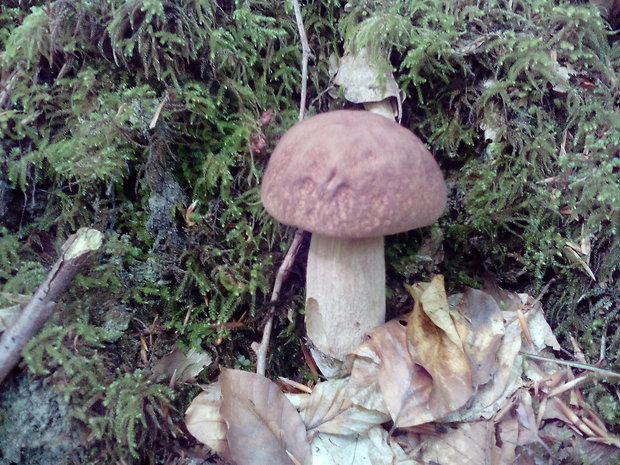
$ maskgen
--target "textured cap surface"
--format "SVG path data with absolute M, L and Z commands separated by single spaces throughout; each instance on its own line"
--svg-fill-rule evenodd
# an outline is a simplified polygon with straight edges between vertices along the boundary
M 261 194 L 264 207 L 271 215 L 282 223 L 324 235 L 343 238 L 358 238 L 388 235 L 433 224 L 441 214 L 446 204 L 446 189 L 442 174 L 434 158 L 413 133 L 385 117 L 364 111 L 341 110 L 317 115 L 294 125 L 283 136 L 272 154 L 262 182 Z

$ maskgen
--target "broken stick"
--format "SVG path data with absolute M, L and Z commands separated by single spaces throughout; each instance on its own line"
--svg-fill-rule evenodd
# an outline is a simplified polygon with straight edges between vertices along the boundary
M 2 335 L 0 339 L 0 384 L 20 360 L 22 350 L 27 343 L 45 323 L 52 313 L 58 299 L 66 290 L 82 265 L 91 253 L 99 249 L 102 243 L 103 235 L 100 231 L 89 228 L 80 228 L 76 233 L 69 237 L 62 247 L 62 254 L 52 267 L 45 280 L 37 289 L 16 320 Z
M 312 54 L 310 49 L 303 22 L 299 0 L 292 0 L 294 11 L 302 48 L 302 74 L 301 91 L 299 115 L 299 121 L 304 120 L 307 94 L 308 66 L 308 61 Z M 297 230 L 288 252 L 284 260 L 277 273 L 271 298 L 272 303 L 278 299 L 281 285 L 286 278 L 297 254 L 303 238 L 304 230 Z M 253 348 L 257 356 L 257 374 L 265 376 L 267 354 L 273 323 L 274 313 L 272 308 L 263 331 L 262 339 L 260 344 L 253 343 Z
M 290 247 L 284 259 L 277 272 L 271 298 L 272 305 L 279 297 L 280 290 L 283 283 L 289 275 L 296 256 L 303 240 L 304 230 L 297 229 Z M 263 334 L 261 342 L 255 350 L 257 355 L 257 374 L 265 375 L 266 367 L 266 361 L 270 337 L 272 329 L 274 316 L 274 311 L 272 307 L 269 314 L 268 319 L 263 330 Z

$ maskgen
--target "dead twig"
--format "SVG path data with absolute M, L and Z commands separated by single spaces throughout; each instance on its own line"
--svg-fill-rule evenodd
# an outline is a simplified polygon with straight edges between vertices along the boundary
M 82 265 L 91 253 L 101 246 L 103 236 L 101 232 L 88 228 L 82 228 L 69 237 L 62 247 L 62 253 L 48 274 L 45 280 L 39 287 L 21 312 L 14 324 L 5 331 L 0 339 L 0 384 L 20 360 L 23 347 L 45 323 L 53 311 L 57 300 L 66 290 Z
M 308 61 L 312 54 L 309 46 L 301 13 L 301 9 L 298 0 L 292 0 L 293 5 L 302 48 L 302 73 L 301 92 L 299 116 L 299 121 L 303 120 L 305 113 L 307 93 L 308 65 Z
M 281 286 L 289 274 L 303 239 L 304 231 L 298 229 L 295 234 L 294 238 L 284 259 L 277 272 L 270 301 L 274 303 L 279 297 Z M 257 374 L 265 375 L 266 365 L 266 360 L 271 332 L 273 324 L 274 312 L 272 308 L 266 323 L 263 332 L 261 343 L 255 350 L 257 354 Z
M 312 56 L 305 31 L 300 5 L 298 0 L 292 0 L 293 5 L 302 48 L 302 74 L 301 91 L 299 115 L 299 121 L 303 120 L 305 113 L 307 94 L 308 66 L 308 60 Z M 287 277 L 289 273 L 302 241 L 304 232 L 298 229 L 283 262 L 277 272 L 271 297 L 271 303 L 275 302 L 278 298 L 282 284 Z M 254 348 L 257 355 L 257 374 L 265 376 L 266 364 L 266 360 L 270 337 L 273 325 L 274 312 L 272 308 L 264 328 L 260 345 Z
M 528 358 L 541 361 L 554 363 L 588 371 L 592 372 L 592 373 L 603 377 L 607 377 L 620 378 L 620 373 L 608 370 L 603 369 L 592 365 L 582 363 L 563 360 L 550 358 L 524 352 L 521 352 L 522 355 Z

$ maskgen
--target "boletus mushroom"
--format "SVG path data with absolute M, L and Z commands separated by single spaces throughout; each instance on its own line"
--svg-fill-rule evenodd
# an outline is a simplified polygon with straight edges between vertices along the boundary
M 362 343 L 365 333 L 385 322 L 385 277 L 384 236 L 430 225 L 441 215 L 446 203 L 446 188 L 442 174 L 433 156 L 413 133 L 391 120 L 366 111 L 341 110 L 317 115 L 294 125 L 284 134 L 271 156 L 262 182 L 261 193 L 264 208 L 276 219 L 282 223 L 312 232 L 307 267 L 306 296 L 306 329 L 313 355 L 324 376 L 337 375 L 344 357 Z

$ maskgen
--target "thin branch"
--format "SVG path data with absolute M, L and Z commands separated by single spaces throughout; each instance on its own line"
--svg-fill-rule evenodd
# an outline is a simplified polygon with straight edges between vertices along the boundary
M 541 361 L 550 362 L 575 368 L 589 371 L 600 376 L 607 377 L 620 378 L 620 373 L 604 369 L 591 365 L 577 362 L 555 359 L 523 352 L 522 353 L 525 357 Z
M 302 121 L 305 115 L 307 92 L 308 68 L 308 60 L 312 56 L 306 34 L 300 7 L 298 0 L 292 0 L 293 5 L 302 48 L 302 72 L 301 93 L 299 113 L 299 121 Z M 275 302 L 278 298 L 282 284 L 287 278 L 303 239 L 304 231 L 298 229 L 283 262 L 277 272 L 271 297 L 271 303 Z M 257 355 L 257 364 L 256 373 L 265 376 L 266 366 L 266 361 L 270 338 L 273 326 L 274 312 L 272 307 L 264 328 L 260 345 L 254 349 Z
M 285 257 L 277 272 L 270 301 L 273 303 L 279 298 L 281 287 L 283 283 L 289 275 L 293 265 L 296 256 L 303 240 L 304 231 L 299 229 L 295 233 L 293 240 Z M 256 351 L 257 355 L 257 373 L 265 376 L 266 366 L 266 360 L 271 332 L 273 326 L 274 312 L 271 308 L 269 316 L 264 328 L 262 339 L 260 345 Z
M 298 0 L 292 0 L 293 5 L 302 48 L 302 72 L 301 93 L 299 115 L 299 121 L 303 120 L 305 114 L 307 93 L 308 65 L 309 58 L 312 56 L 311 52 L 306 34 L 300 7 Z
M 98 249 L 101 245 L 103 235 L 99 231 L 88 228 L 82 228 L 69 237 L 62 247 L 62 255 L 56 262 L 48 274 L 45 280 L 37 289 L 16 320 L 2 335 L 0 339 L 0 384 L 20 360 L 22 349 L 45 323 L 55 308 L 56 302 L 67 289 L 80 268 L 91 253 Z

